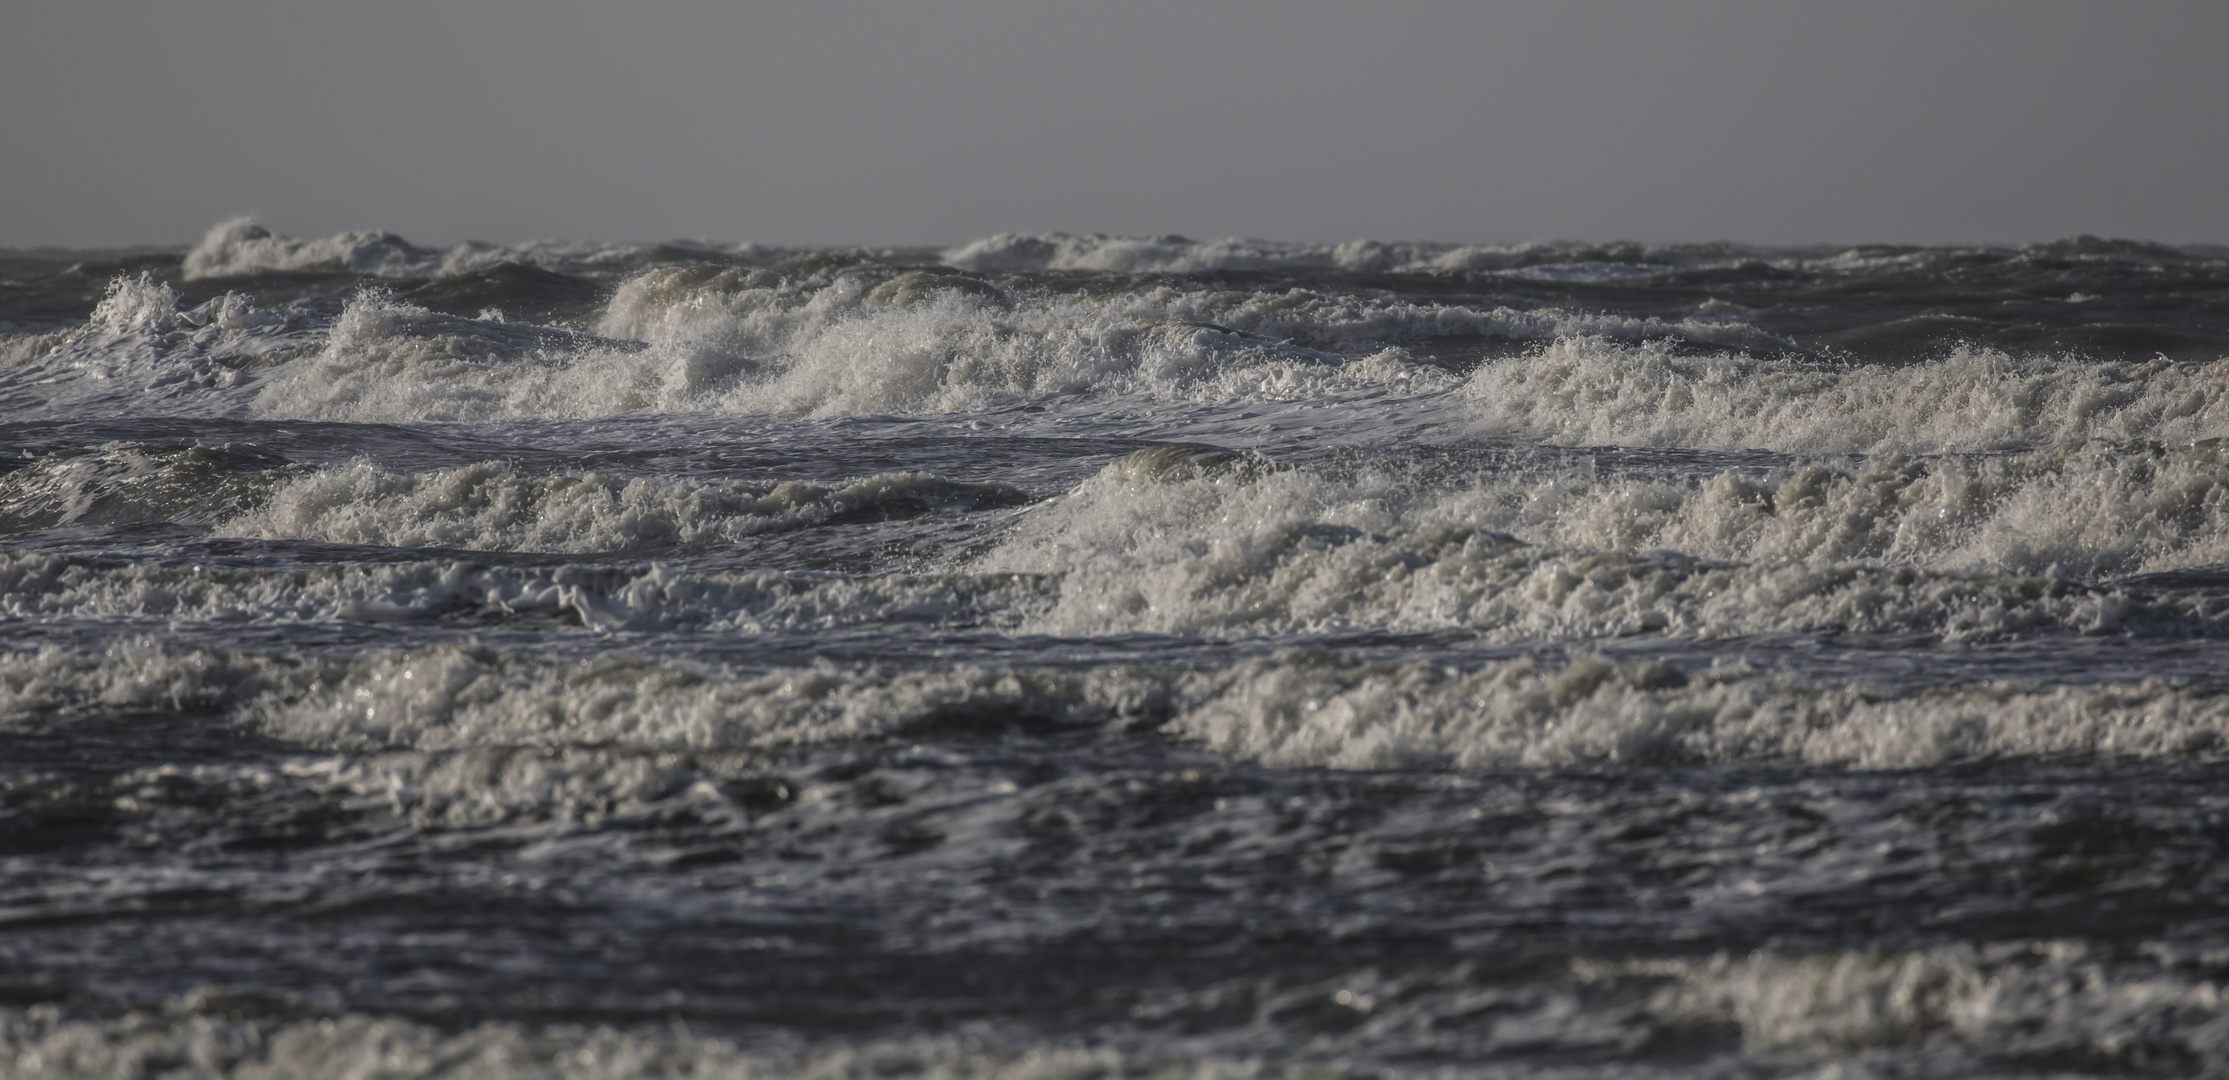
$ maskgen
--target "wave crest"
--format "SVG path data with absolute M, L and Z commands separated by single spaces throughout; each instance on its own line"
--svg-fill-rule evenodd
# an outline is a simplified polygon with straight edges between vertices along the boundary
M 615 552 L 696 547 L 870 514 L 894 516 L 1019 504 L 1028 496 L 1006 484 L 957 482 L 920 472 L 877 474 L 839 483 L 696 484 L 590 473 L 527 476 L 493 462 L 427 473 L 400 473 L 361 462 L 295 478 L 277 486 L 263 506 L 218 525 L 220 535 L 392 546 L 425 546 L 506 551 Z

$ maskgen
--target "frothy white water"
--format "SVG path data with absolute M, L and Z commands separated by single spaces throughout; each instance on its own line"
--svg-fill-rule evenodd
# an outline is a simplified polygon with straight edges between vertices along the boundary
M 162 619 L 218 623 L 251 618 L 312 622 L 390 623 L 451 618 L 547 617 L 599 630 L 705 629 L 748 635 L 902 622 L 1078 635 L 1141 631 L 1215 633 L 1464 631 L 1495 642 L 1580 642 L 1630 634 L 1660 633 L 1707 639 L 1798 634 L 1847 634 L 1987 642 L 2066 634 L 2211 635 L 2229 628 L 2229 589 L 2183 588 L 2141 594 L 2047 578 L 1999 578 L 1813 564 L 1768 565 L 1710 564 L 1666 554 L 1577 553 L 1513 547 L 1490 537 L 1455 537 L 1423 551 L 1364 544 L 1345 551 L 1288 554 L 1279 568 L 1214 589 L 1203 585 L 1194 566 L 1127 575 L 1100 565 L 1060 573 L 952 572 L 838 576 L 756 572 L 684 572 L 663 564 L 640 567 L 493 568 L 449 560 L 298 570 L 109 565 L 28 553 L 0 556 L 0 615 L 23 620 Z M 1305 596 L 1279 597 L 1277 586 L 1304 583 Z
M 1702 638 L 1855 632 L 1981 642 L 2055 633 L 2212 634 L 2229 618 L 2229 591 L 2197 583 L 2132 591 L 2100 577 L 2229 563 L 2229 478 L 2216 451 L 2158 451 L 2093 445 L 2046 454 L 1917 462 L 1893 457 L 1691 477 L 1595 473 L 1552 465 L 1472 473 L 1409 469 L 1276 468 L 1257 458 L 1174 445 L 1122 458 L 1063 497 L 1013 512 L 988 550 L 935 574 L 833 579 L 678 574 L 662 569 L 499 573 L 470 585 L 388 582 L 389 569 L 368 569 L 345 586 L 320 575 L 184 576 L 163 567 L 96 568 L 26 555 L 8 562 L 18 580 L 0 599 L 25 618 L 68 614 L 65 601 L 108 614 L 213 617 L 230 610 L 367 620 L 436 616 L 459 605 L 499 611 L 575 611 L 593 628 L 704 625 L 749 630 L 891 613 L 917 601 L 954 619 L 1061 635 L 1463 631 L 1497 641 L 1569 641 L 1654 631 Z M 1018 488 L 911 473 L 876 474 L 839 482 L 707 483 L 587 472 L 543 474 L 495 462 L 414 473 L 361 463 L 305 471 L 245 448 L 116 445 L 88 453 L 54 453 L 0 478 L 0 524 L 12 530 L 160 521 L 207 524 L 217 535 L 369 545 L 585 553 L 697 550 L 760 535 L 871 518 L 968 513 L 1028 502 Z
M 1763 448 L 1787 452 L 1966 452 L 2047 446 L 2072 440 L 2187 443 L 2229 437 L 2229 360 L 2205 364 L 2129 363 L 2013 358 L 2001 353 L 1958 349 L 1939 359 L 1903 366 L 1847 366 L 1731 355 L 1683 357 L 1662 345 L 1568 336 L 1526 357 L 1488 362 L 1472 375 L 1466 388 L 1480 431 L 1570 445 L 1670 446 L 1728 449 Z
M 1233 237 L 1201 241 L 1178 236 L 1145 237 L 1052 233 L 1040 235 L 998 234 L 949 249 L 941 255 L 945 264 L 977 272 L 1006 273 L 1059 271 L 1129 274 L 1183 274 L 1222 271 L 1331 272 L 1386 274 L 1423 274 L 1484 271 L 1537 280 L 1596 281 L 1651 276 L 1714 263 L 1758 258 L 1757 253 L 1736 249 L 1719 250 L 1626 244 L 1607 249 L 1592 246 L 1544 244 L 1491 245 L 1354 240 L 1332 245 L 1281 242 Z
M 646 410 L 819 416 L 976 411 L 1051 397 L 1136 396 L 1160 402 L 1284 401 L 1362 389 L 1438 391 L 1459 381 L 1397 345 L 1481 339 L 1546 343 L 1528 355 L 1488 361 L 1461 383 L 1477 432 L 1569 445 L 1675 446 L 1813 453 L 1994 451 L 2084 439 L 2184 443 L 2229 437 L 2229 377 L 2224 363 L 2095 363 L 1963 350 L 1910 366 L 1847 366 L 1739 355 L 1684 356 L 1665 339 L 1773 350 L 1783 344 L 1743 325 L 1423 304 L 1292 290 L 1282 294 L 1169 289 L 1098 296 L 1010 292 L 964 276 L 876 271 L 800 277 L 762 270 L 667 266 L 633 276 L 608 301 L 597 335 L 434 313 L 373 292 L 356 297 L 334 321 L 258 309 L 238 295 L 181 310 L 174 290 L 146 279 L 119 279 L 87 325 L 0 374 L 0 403 L 18 415 L 97 407 L 158 414 L 226 414 L 355 421 L 461 420 L 497 416 L 589 417 Z
M 14 419 L 35 416 L 79 416 L 92 412 L 213 415 L 236 411 L 255 383 L 258 369 L 281 363 L 304 350 L 303 327 L 284 316 L 254 307 L 248 298 L 230 293 L 190 308 L 181 308 L 177 291 L 144 275 L 115 279 L 85 325 L 55 340 L 42 352 L 0 370 L 0 412 Z
M 1672 334 L 1734 347 L 1773 348 L 1784 344 L 1745 325 L 1652 320 L 1552 310 L 1479 309 L 1308 291 L 1252 292 L 1170 287 L 1109 295 L 1008 292 L 966 277 L 915 272 L 879 282 L 860 276 L 797 280 L 769 272 L 667 266 L 623 283 L 608 305 L 600 333 L 670 345 L 695 343 L 772 365 L 755 409 L 774 412 L 955 411 L 1037 393 L 1095 391 L 1147 393 L 1166 400 L 1284 399 L 1347 381 L 1439 380 L 1437 368 L 1371 369 L 1402 354 L 1388 346 L 1447 339 L 1542 341 L 1572 333 L 1635 340 Z M 1348 356 L 1371 356 L 1359 367 Z
M 1352 664 L 1318 652 L 1238 664 L 1206 693 L 1194 682 L 1173 728 L 1224 754 L 1277 765 L 1342 768 L 1548 766 L 1593 763 L 1795 762 L 1875 768 L 1907 768 L 1957 761 L 2067 754 L 2101 758 L 2176 758 L 2213 750 L 2229 732 L 2229 694 L 2159 680 L 2104 686 L 2026 688 L 1997 682 L 1889 693 L 1861 684 L 1820 684 L 1734 667 L 1688 677 L 1654 662 L 1621 663 L 1586 655 L 1554 669 L 1526 659 L 1459 673 L 1430 662 Z
M 720 361 L 683 350 L 646 351 L 639 345 L 528 325 L 442 315 L 371 290 L 352 298 L 326 332 L 320 348 L 272 373 L 250 404 L 251 414 L 268 417 L 368 422 L 459 421 L 508 416 L 604 416 L 655 408 L 685 412 Z
M 700 546 L 824 523 L 841 515 L 876 510 L 893 513 L 956 511 L 1026 502 L 1026 494 L 1003 484 L 956 482 L 919 472 L 878 474 L 829 485 L 804 482 L 708 484 L 585 473 L 526 475 L 494 462 L 428 473 L 400 473 L 361 462 L 305 475 L 278 485 L 261 507 L 216 526 L 220 535 L 396 546 L 426 546 L 486 550 L 569 552 L 615 552 Z
M 246 218 L 235 218 L 214 225 L 184 259 L 183 268 L 187 280 L 247 275 L 274 271 L 342 271 L 398 277 L 428 274 L 441 266 L 441 252 L 414 246 L 398 236 L 383 232 L 349 232 L 322 239 L 304 241 L 275 235 Z
M 1197 241 L 1179 236 L 1141 237 L 1053 233 L 1040 235 L 998 234 L 949 249 L 941 256 L 948 265 L 980 272 L 1088 271 L 1137 274 L 1243 270 L 1385 272 L 1421 272 L 1515 267 L 1552 249 L 1539 245 L 1502 246 L 1398 243 L 1362 240 L 1333 245 L 1312 245 L 1237 238 Z
M 2111 630 L 2157 618 L 2195 628 L 2222 617 L 2222 598 L 2197 592 L 2139 604 L 2101 588 L 2071 585 L 2064 576 L 2158 570 L 2229 562 L 2229 474 L 2217 451 L 2155 452 L 2092 446 L 2059 454 L 1924 463 L 1891 457 L 1846 464 L 1812 464 L 1755 476 L 1732 470 L 1693 480 L 1543 468 L 1435 478 L 1414 471 L 1271 469 L 1240 460 L 1154 450 L 1117 462 L 1067 496 L 1029 510 L 975 569 L 1062 576 L 1061 600 L 1033 625 L 1058 634 L 1259 632 L 1360 627 L 1408 630 L 1466 629 L 1513 640 L 1661 631 L 1709 636 L 1850 630 L 1982 639 L 2040 629 Z
M 1346 301 L 1296 297 L 1251 310 L 1203 292 L 1137 297 L 1006 296 L 970 279 L 914 274 L 879 283 L 857 278 L 799 282 L 762 271 L 713 273 L 684 267 L 650 271 L 623 285 L 609 304 L 600 332 L 745 359 L 733 388 L 717 396 L 717 410 L 817 415 L 974 411 L 1053 394 L 1131 394 L 1164 401 L 1285 400 L 1357 386 L 1416 387 L 1439 384 L 1445 377 L 1382 345 L 1395 334 L 1361 324 L 1402 318 L 1399 312 L 1365 311 Z M 1373 355 L 1357 362 L 1326 349 L 1367 348 Z
M 392 750 L 442 753 L 516 747 L 612 746 L 654 750 L 773 749 L 825 745 L 953 726 L 995 729 L 1010 721 L 1085 725 L 1144 712 L 1164 694 L 1160 679 L 1119 668 L 1086 672 L 966 667 L 933 672 L 838 668 L 832 665 L 754 673 L 623 656 L 560 663 L 472 646 L 446 646 L 359 658 L 306 661 L 213 651 L 121 646 L 95 656 L 58 650 L 0 655 L 0 722 L 13 726 L 64 724 L 108 711 L 183 710 L 227 715 L 306 748 L 375 753 Z M 499 792 L 462 793 L 485 802 Z M 582 783 L 606 784 L 591 774 Z
M 1671 333 L 1738 346 L 1778 344 L 1748 327 L 1539 311 L 1492 310 L 1293 292 L 1269 295 L 1193 290 L 1105 296 L 1010 293 L 979 280 L 924 272 L 793 276 L 771 271 L 669 265 L 623 282 L 608 303 L 596 339 L 442 316 L 377 295 L 359 296 L 333 325 L 323 350 L 277 374 L 254 402 L 260 416 L 401 421 L 502 416 L 594 417 L 641 410 L 829 416 L 980 411 L 1053 395 L 1132 396 L 1163 402 L 1281 401 L 1356 389 L 1435 390 L 1455 385 L 1451 376 L 1388 343 L 1440 339 L 1544 340 L 1565 332 L 1636 340 Z
M 999 234 L 949 248 L 940 256 L 947 265 L 982 273 L 1192 274 L 1225 271 L 1384 274 L 1483 274 L 1548 281 L 1609 281 L 1695 270 L 1738 270 L 1762 267 L 1831 277 L 1887 271 L 1923 272 L 1935 265 L 2004 260 L 2013 264 L 2100 261 L 2151 263 L 2218 259 L 2221 250 L 2202 245 L 2185 248 L 2083 237 L 2006 248 L 1812 247 L 1753 247 L 1735 244 L 1558 243 L 1478 244 L 1353 240 L 1335 244 L 1285 242 L 1237 237 L 1197 240 L 1177 235 L 1131 236 L 1057 233 Z
M 1800 763 L 1885 768 L 2050 755 L 2171 760 L 2218 751 L 2229 728 L 2229 694 L 2163 679 L 2088 686 L 2033 686 L 1996 682 L 1889 691 L 1862 684 L 1811 681 L 1734 666 L 1687 676 L 1655 662 L 1619 662 L 1583 654 L 1556 666 L 1525 658 L 1456 671 L 1436 662 L 1356 662 L 1308 649 L 1207 670 L 1106 665 L 1085 671 L 965 666 L 935 672 L 822 666 L 750 673 L 618 655 L 594 661 L 552 662 L 464 645 L 343 660 L 298 661 L 198 650 L 118 647 L 98 656 L 53 650 L 0 657 L 0 715 L 11 725 L 65 723 L 86 712 L 183 709 L 228 714 L 305 748 L 442 753 L 478 748 L 612 746 L 673 750 L 775 750 L 1019 724 L 1066 726 L 1148 721 L 1231 757 L 1285 766 L 1378 769 L 1641 763 Z
M 778 573 L 683 573 L 661 563 L 645 568 L 560 567 L 548 569 L 499 568 L 448 560 L 398 564 L 357 564 L 295 570 L 99 563 L 34 553 L 0 553 L 0 616 L 30 621 L 69 619 L 158 619 L 228 624 L 242 621 L 400 623 L 461 615 L 475 618 L 533 616 L 569 621 L 593 630 L 713 629 L 748 635 L 781 631 L 837 629 L 898 621 L 931 621 L 948 626 L 1009 626 L 1044 605 L 1049 585 L 1016 575 L 906 574 L 848 577 Z
M 1143 394 L 1148 400 L 1203 401 L 1291 398 L 1355 387 L 1409 388 L 1450 384 L 1447 376 L 1391 350 L 1360 362 L 1224 328 L 1108 317 L 1078 321 L 1035 312 L 1035 327 L 1018 328 L 1004 308 L 956 289 L 936 291 L 907 307 L 882 304 L 855 282 L 826 286 L 802 301 L 807 311 L 772 310 L 675 319 L 666 327 L 644 326 L 630 316 L 606 316 L 606 335 L 646 335 L 650 343 L 560 334 L 439 315 L 378 296 L 359 297 L 341 314 L 321 351 L 277 371 L 253 403 L 254 414 L 270 417 L 362 421 L 458 420 L 494 416 L 585 417 L 644 411 L 841 416 L 874 413 L 972 412 L 1054 394 Z M 633 303 L 625 286 L 613 306 Z

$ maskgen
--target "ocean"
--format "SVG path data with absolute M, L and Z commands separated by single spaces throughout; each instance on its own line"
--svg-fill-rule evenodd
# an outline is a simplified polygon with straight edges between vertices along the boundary
M 38 1077 L 1170 1077 L 1985 1077 L 2229 1075 L 2229 250 L 2083 238 L 2004 247 L 1346 243 L 1005 234 L 946 249 L 562 242 L 428 247 L 377 231 L 295 240 L 236 220 L 186 250 L 0 252 L 0 1075 Z

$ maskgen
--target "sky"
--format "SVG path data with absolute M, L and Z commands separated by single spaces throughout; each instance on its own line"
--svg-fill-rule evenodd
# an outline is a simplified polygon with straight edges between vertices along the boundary
M 691 0 L 378 0 L 26 0 L 0 15 L 0 246 L 182 244 L 236 214 L 295 237 L 382 228 L 419 242 L 691 238 L 795 244 L 946 244 L 1007 231 L 1457 241 L 2021 242 L 2085 233 L 2171 242 L 2229 243 L 2229 2 L 2023 0 L 1405 2 L 956 0 L 761 4 Z

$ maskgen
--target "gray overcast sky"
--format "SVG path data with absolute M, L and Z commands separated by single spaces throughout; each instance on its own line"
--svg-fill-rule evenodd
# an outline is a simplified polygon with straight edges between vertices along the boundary
M 387 228 L 418 241 L 703 238 L 791 243 L 943 243 L 1004 231 L 1090 231 L 1295 239 L 1891 241 L 2030 240 L 2084 232 L 2181 242 L 2229 242 L 2229 2 L 1714 2 L 1372 3 L 1005 0 L 759 4 L 679 0 L 355 0 L 18 0 L 0 18 L 0 246 L 180 243 L 239 212 L 292 236 Z

